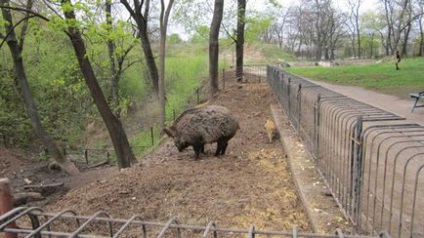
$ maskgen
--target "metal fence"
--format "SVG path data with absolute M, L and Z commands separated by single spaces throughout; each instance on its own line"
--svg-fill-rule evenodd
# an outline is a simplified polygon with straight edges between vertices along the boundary
M 135 215 L 128 219 L 119 219 L 113 218 L 107 213 L 103 211 L 99 211 L 91 216 L 86 216 L 78 215 L 74 210 L 67 210 L 57 213 L 48 213 L 39 208 L 32 207 L 28 208 L 22 207 L 18 207 L 0 216 L 0 231 L 9 234 L 9 237 L 17 237 L 18 234 L 28 237 L 132 237 L 201 237 L 203 238 L 210 237 L 290 237 L 327 238 L 336 237 L 340 238 L 345 237 L 365 238 L 370 236 L 349 235 L 343 234 L 341 230 L 337 229 L 334 234 L 319 234 L 301 233 L 295 226 L 291 232 L 257 230 L 253 224 L 248 229 L 223 228 L 219 227 L 212 221 L 204 226 L 180 224 L 175 216 L 166 222 L 153 222 L 145 221 L 140 215 Z M 382 233 L 377 236 L 372 237 L 381 237 L 385 238 L 389 237 L 387 233 Z
M 317 168 L 344 214 L 355 226 L 356 231 L 361 234 L 373 234 L 377 231 L 386 230 L 394 237 L 424 237 L 424 200 L 420 199 L 424 196 L 424 176 L 422 171 L 424 166 L 424 126 L 406 122 L 403 117 L 352 99 L 324 88 L 298 76 L 293 75 L 273 66 L 267 66 L 267 78 L 283 110 L 289 118 L 298 135 L 311 155 Z

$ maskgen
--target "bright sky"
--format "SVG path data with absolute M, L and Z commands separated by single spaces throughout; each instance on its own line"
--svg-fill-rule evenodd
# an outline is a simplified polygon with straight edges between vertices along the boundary
M 248 9 L 265 10 L 265 3 L 269 3 L 269 0 L 247 0 L 247 7 Z M 377 6 L 378 0 L 362 0 L 362 3 L 360 9 L 360 13 L 366 12 L 366 11 L 370 10 L 377 9 Z M 176 25 L 170 25 L 169 32 L 167 33 L 177 33 L 185 40 L 189 39 L 189 35 L 183 30 L 182 26 Z M 348 10 L 347 4 L 347 0 L 333 0 L 335 7 L 344 10 Z M 288 7 L 296 4 L 300 2 L 300 0 L 275 0 L 277 1 L 284 7 Z M 214 0 L 209 0 L 212 1 Z
M 362 2 L 360 10 L 362 12 L 377 8 L 376 6 L 378 0 L 362 0 Z M 259 10 L 264 7 L 265 3 L 269 1 L 267 0 L 248 0 L 247 4 L 247 8 L 259 9 Z M 291 6 L 301 1 L 297 0 L 277 0 L 282 6 L 286 7 Z M 340 8 L 341 9 L 347 9 L 347 3 L 346 5 L 347 0 L 333 0 L 335 6 Z

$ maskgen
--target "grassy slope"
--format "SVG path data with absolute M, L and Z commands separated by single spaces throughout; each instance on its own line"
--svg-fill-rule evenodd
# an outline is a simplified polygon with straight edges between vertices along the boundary
M 336 84 L 357 86 L 387 94 L 394 95 L 403 98 L 408 98 L 410 92 L 424 91 L 424 62 L 422 58 L 416 58 L 412 59 L 403 59 L 400 65 L 400 70 L 395 70 L 394 60 L 389 62 L 376 63 L 367 65 L 356 65 L 333 67 L 327 67 L 289 68 L 287 71 L 297 75 L 316 80 L 321 80 L 327 82 Z

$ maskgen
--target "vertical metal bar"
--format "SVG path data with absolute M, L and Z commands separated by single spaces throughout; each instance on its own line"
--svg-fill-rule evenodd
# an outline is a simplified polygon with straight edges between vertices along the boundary
M 36 229 L 35 229 L 33 225 L 33 229 L 34 228 L 32 232 L 27 235 L 26 238 L 29 238 L 37 235 L 40 236 L 41 236 L 40 233 L 45 227 L 49 227 L 51 223 L 59 218 L 64 214 L 66 213 L 70 213 L 76 216 L 77 215 L 74 211 L 70 210 L 65 210 L 57 214 L 48 220 L 40 226 L 38 225 Z M 33 218 L 30 219 L 33 220 Z
M 314 140 L 313 140 L 315 143 L 315 156 L 318 160 L 319 158 L 320 145 L 319 134 L 320 127 L 321 113 L 321 94 L 318 94 L 314 109 Z
M 405 194 L 404 190 L 406 183 L 406 171 L 410 161 L 412 161 L 416 156 L 420 155 L 424 155 L 424 153 L 418 153 L 411 157 L 407 160 L 404 166 L 403 173 L 402 185 L 402 189 L 400 205 L 400 211 L 404 210 L 403 209 L 404 200 Z M 402 212 L 400 212 L 400 219 L 399 217 L 400 223 L 402 220 Z M 415 210 L 412 209 L 411 211 L 413 211 L 410 213 L 415 213 Z M 411 223 L 415 222 L 413 221 L 415 220 L 411 219 Z M 414 234 L 412 233 L 412 229 L 410 232 L 410 235 Z M 416 159 L 420 159 L 420 157 L 419 157 Z M 400 230 L 401 226 L 400 228 L 399 226 L 399 232 Z M 409 195 L 410 194 L 406 195 L 409 196 Z M 412 214 L 411 215 L 412 217 Z M 399 234 L 400 236 L 400 233 Z
M 419 178 L 421 171 L 424 167 L 424 165 L 421 165 L 419 169 L 417 170 L 415 178 L 415 183 L 413 191 L 414 191 L 413 202 L 412 201 L 413 206 L 412 211 L 414 211 L 416 210 L 416 206 L 417 192 L 418 194 L 417 190 Z M 411 216 L 411 221 L 410 234 L 413 234 L 414 224 L 415 211 Z
M 335 234 L 340 238 L 344 238 L 344 235 L 341 229 L 339 228 L 337 228 Z
M 207 238 L 208 236 L 209 230 L 212 228 L 210 227 L 215 227 L 215 223 L 214 225 L 213 221 L 210 221 L 206 227 L 202 236 L 202 238 Z M 214 237 L 216 237 L 216 231 L 214 231 Z
M 298 128 L 300 132 L 301 124 L 301 116 L 302 100 L 302 86 L 301 82 L 298 86 L 297 94 L 296 97 L 298 104 L 298 110 L 297 108 L 298 112 L 297 118 Z
M 251 224 L 248 232 L 248 238 L 255 238 L 255 228 L 253 224 Z
M 104 215 L 109 218 L 109 216 L 106 212 L 102 211 L 99 211 L 92 216 L 84 223 L 80 226 L 79 226 L 77 230 L 72 233 L 69 237 L 71 238 L 78 237 L 78 234 L 82 232 L 85 227 L 87 226 L 100 215 Z M 109 228 L 110 236 L 113 236 L 113 228 L 111 223 L 109 220 L 108 225 L 109 223 Z
M 353 189 L 354 187 L 354 194 L 355 198 L 353 206 L 353 215 L 356 220 L 356 225 L 355 230 L 359 233 L 360 224 L 360 220 L 361 214 L 360 215 L 361 207 L 361 190 L 363 178 L 362 175 L 362 167 L 363 161 L 362 154 L 363 146 L 361 142 L 363 126 L 363 121 L 362 116 L 358 116 L 357 119 L 356 128 L 354 136 L 355 150 L 353 155 L 354 163 L 354 174 L 355 178 L 354 183 Z
M 293 233 L 292 237 L 295 238 L 299 237 L 298 236 L 298 228 L 297 227 L 293 227 Z
M 140 219 L 138 220 L 142 221 L 142 217 L 137 215 L 135 215 L 132 217 L 128 220 L 127 220 L 125 224 L 121 226 L 121 228 L 117 231 L 113 237 L 113 238 L 117 238 L 118 237 L 123 233 L 125 229 L 127 229 L 135 219 Z M 145 227 L 143 223 L 142 229 L 143 227 L 143 232 L 145 238 L 146 236 Z
M 172 223 L 177 223 L 176 221 L 176 217 L 174 217 L 170 219 L 165 225 L 157 237 L 158 238 L 163 238 L 165 236 L 166 232 Z M 179 232 L 179 227 L 178 230 Z
M 13 206 L 13 200 L 10 186 L 9 179 L 5 178 L 1 178 L 0 181 L 0 215 L 3 215 L 12 210 Z M 8 232 L 5 233 L 5 238 L 18 238 L 17 234 Z M 18 228 L 15 222 L 14 221 L 12 222 L 5 227 L 9 228 Z

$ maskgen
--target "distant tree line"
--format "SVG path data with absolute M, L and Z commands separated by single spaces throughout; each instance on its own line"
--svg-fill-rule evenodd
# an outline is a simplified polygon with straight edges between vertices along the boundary
M 341 57 L 362 58 L 369 58 L 385 56 L 393 56 L 397 50 L 401 55 L 422 56 L 424 48 L 423 17 L 423 0 L 379 0 L 377 9 L 363 9 L 365 0 L 353 0 L 337 1 L 338 5 L 344 3 L 345 8 L 337 8 L 335 0 L 300 0 L 297 5 L 287 7 L 276 4 L 269 6 L 266 11 L 273 17 L 272 25 L 262 33 L 261 40 L 268 43 L 277 43 L 282 48 L 303 57 L 307 51 L 311 60 L 318 60 L 323 59 L 330 60 L 335 59 L 337 55 Z

